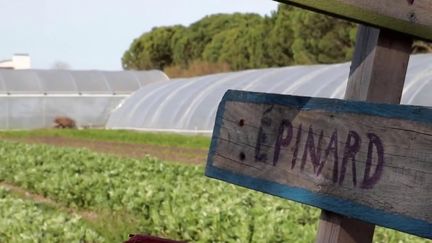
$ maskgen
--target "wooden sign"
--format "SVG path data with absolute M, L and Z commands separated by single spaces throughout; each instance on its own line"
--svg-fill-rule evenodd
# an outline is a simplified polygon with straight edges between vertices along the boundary
M 362 102 L 268 94 L 239 91 L 227 91 L 219 107 L 206 169 L 206 175 L 245 187 L 307 204 L 354 218 L 428 238 L 432 238 L 432 109 L 423 107 L 382 104 L 373 104 Z
M 412 35 L 421 39 L 432 40 L 432 0 L 343 0 L 276 0 L 281 2 L 325 13 L 357 22 L 363 23 L 377 27 L 389 29 Z

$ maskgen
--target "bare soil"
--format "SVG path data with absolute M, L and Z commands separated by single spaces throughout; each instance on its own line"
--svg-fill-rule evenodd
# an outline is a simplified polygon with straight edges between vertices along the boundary
M 207 157 L 208 150 L 200 149 L 161 146 L 155 145 L 126 143 L 122 142 L 102 141 L 75 138 L 55 137 L 31 137 L 27 138 L 1 138 L 7 140 L 33 144 L 45 144 L 62 147 L 86 148 L 96 152 L 117 155 L 122 157 L 137 158 L 142 158 L 148 155 L 167 161 L 172 161 L 190 164 L 204 164 Z

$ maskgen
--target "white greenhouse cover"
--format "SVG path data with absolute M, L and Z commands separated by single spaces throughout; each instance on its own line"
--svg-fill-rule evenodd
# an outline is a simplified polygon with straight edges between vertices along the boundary
M 163 72 L 157 71 L 117 71 L 113 72 L 97 71 L 38 70 L 12 70 L 0 69 L 0 124 L 0 129 L 28 129 L 52 127 L 55 117 L 66 116 L 74 119 L 79 126 L 105 126 L 106 122 L 111 111 L 125 98 L 146 84 L 169 80 Z
M 169 82 L 151 84 L 142 88 L 126 99 L 122 103 L 111 115 L 107 123 L 107 128 L 114 129 L 126 129 L 194 133 L 211 133 L 213 128 L 218 105 L 227 89 L 232 89 L 316 97 L 333 98 L 343 98 L 349 73 L 350 62 L 341 64 L 327 65 L 297 66 L 244 71 L 211 75 L 187 79 L 175 79 Z M 408 104 L 426 106 L 432 106 L 432 54 L 411 56 L 402 98 L 402 104 Z

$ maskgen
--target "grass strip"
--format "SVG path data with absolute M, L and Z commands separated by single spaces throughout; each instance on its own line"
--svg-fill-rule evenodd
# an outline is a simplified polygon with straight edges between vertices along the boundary
M 208 149 L 210 144 L 210 138 L 202 135 L 186 135 L 167 133 L 161 133 L 143 132 L 123 130 L 84 129 L 84 130 L 69 129 L 39 129 L 35 130 L 0 131 L 0 137 L 13 138 L 49 137 L 58 137 L 73 138 L 103 141 L 123 142 L 137 144 L 147 144 L 171 147 L 197 148 L 198 149 Z

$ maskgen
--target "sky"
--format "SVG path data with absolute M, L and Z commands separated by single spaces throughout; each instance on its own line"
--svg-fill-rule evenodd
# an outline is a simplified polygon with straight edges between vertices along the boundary
M 71 69 L 84 70 L 94 69 L 103 70 L 121 70 L 121 58 L 124 52 L 135 38 L 157 26 L 163 26 L 179 24 L 188 25 L 207 15 L 217 13 L 252 12 L 267 15 L 277 9 L 277 3 L 271 0 L 131 0 L 0 0 L 0 31 L 1 35 L 0 60 L 11 58 L 14 53 L 28 53 L 32 60 L 32 68 L 43 69 L 50 69 L 58 62 L 67 63 Z

